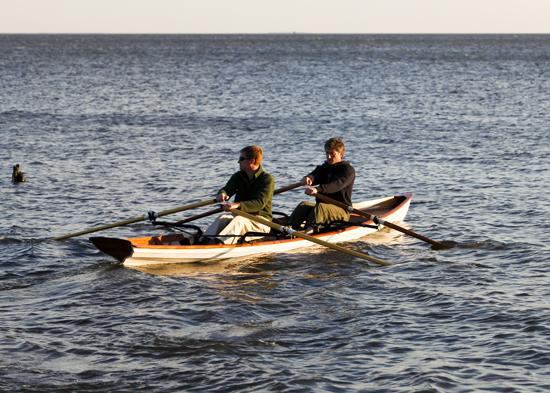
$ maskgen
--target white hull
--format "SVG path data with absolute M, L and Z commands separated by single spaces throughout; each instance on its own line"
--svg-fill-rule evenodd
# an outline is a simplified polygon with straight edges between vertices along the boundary
M 215 245 L 209 246 L 199 245 L 191 246 L 169 245 L 148 245 L 142 246 L 132 242 L 133 253 L 123 261 L 124 265 L 138 267 L 138 266 L 180 263 L 189 263 L 203 261 L 213 261 L 234 258 L 239 258 L 272 253 L 282 253 L 303 248 L 318 246 L 314 243 L 299 238 L 237 245 Z M 376 228 L 355 226 L 338 232 L 332 232 L 315 236 L 320 239 L 332 243 L 346 242 L 360 238 L 378 231 Z M 389 222 L 399 222 L 404 220 L 410 206 L 411 196 L 407 194 L 404 202 L 385 213 L 378 216 Z M 359 203 L 354 205 L 355 208 L 368 211 L 369 208 L 394 198 L 388 197 Z M 367 220 L 366 224 L 373 224 Z

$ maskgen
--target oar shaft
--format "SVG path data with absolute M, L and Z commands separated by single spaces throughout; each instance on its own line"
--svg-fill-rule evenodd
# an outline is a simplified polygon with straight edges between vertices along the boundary
M 249 220 L 261 223 L 281 232 L 285 232 L 320 245 L 357 257 L 367 260 L 380 265 L 390 265 L 390 263 L 375 257 L 353 250 L 331 243 L 325 241 L 306 234 L 278 224 L 260 217 L 241 211 L 237 209 L 233 209 L 231 212 L 235 215 L 244 217 L 249 219 Z
M 175 223 L 177 224 L 183 224 L 212 215 L 218 213 L 223 212 L 223 208 L 216 208 L 203 213 L 199 214 L 180 220 Z M 275 190 L 273 195 L 276 195 L 302 186 L 302 183 L 298 182 L 280 188 Z
M 423 241 L 439 247 L 443 247 L 443 244 L 439 242 L 417 233 L 395 224 L 391 222 L 386 221 L 378 217 L 376 219 L 377 223 L 401 232 L 416 238 Z
M 157 213 L 158 218 L 159 217 L 167 215 L 176 213 L 187 210 L 213 204 L 217 202 L 215 199 L 207 199 L 209 200 L 205 200 L 190 204 L 175 208 L 162 211 Z
M 183 224 L 212 215 L 218 213 L 223 212 L 223 208 L 217 208 L 190 217 L 174 222 L 177 224 Z
M 401 232 L 431 244 L 437 247 L 444 247 L 444 245 L 439 242 L 417 233 L 395 224 L 384 220 L 376 216 L 370 214 L 341 202 L 333 199 L 323 194 L 318 193 L 313 195 L 318 199 L 324 202 L 332 204 L 340 207 L 348 211 L 369 219 L 371 219 L 377 223 Z
M 101 225 L 84 230 L 67 234 L 59 237 L 54 237 L 53 240 L 63 240 L 69 238 L 100 231 L 116 227 L 132 224 L 148 219 L 148 216 L 139 216 L 109 224 Z M 168 215 L 216 203 L 216 199 L 209 199 L 170 209 L 169 209 L 156 213 L 157 218 Z M 215 209 L 180 221 L 177 223 L 183 223 L 211 215 L 222 211 L 222 209 Z M 294 183 L 273 191 L 275 195 L 298 187 L 302 185 L 301 183 Z
M 53 240 L 62 240 L 82 235 L 100 231 L 120 226 L 128 225 L 134 223 L 144 220 L 146 216 L 141 216 L 110 224 L 103 225 L 94 227 L 84 230 L 63 235 L 64 236 L 54 237 Z
M 147 219 L 147 216 L 140 216 L 132 218 L 126 220 L 120 221 L 110 224 L 102 225 L 94 227 L 84 230 L 76 232 L 53 238 L 53 240 L 63 240 L 68 238 L 82 235 L 100 231 L 112 228 L 131 224 L 142 221 Z M 179 212 L 216 203 L 216 199 L 209 199 L 190 204 L 162 211 L 157 213 L 158 217 L 176 213 Z

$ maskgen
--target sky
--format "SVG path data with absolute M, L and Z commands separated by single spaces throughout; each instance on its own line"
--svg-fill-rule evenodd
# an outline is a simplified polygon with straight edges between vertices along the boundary
M 550 0 L 0 0 L 0 33 L 229 33 L 233 34 L 244 33 L 550 33 Z

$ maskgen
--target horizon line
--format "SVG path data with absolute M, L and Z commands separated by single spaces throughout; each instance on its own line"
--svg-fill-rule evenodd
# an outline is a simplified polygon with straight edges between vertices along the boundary
M 220 32 L 216 33 L 210 32 L 156 32 L 0 32 L 0 35 L 44 35 L 48 34 L 55 35 L 550 35 L 550 32 L 359 32 L 270 32 Z

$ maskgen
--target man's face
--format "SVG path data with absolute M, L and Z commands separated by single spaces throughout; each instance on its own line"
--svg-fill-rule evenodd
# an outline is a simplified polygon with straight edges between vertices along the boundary
M 343 153 L 337 150 L 325 150 L 326 156 L 326 160 L 329 164 L 333 165 L 342 161 L 343 159 Z
M 238 160 L 240 170 L 244 170 L 251 169 L 251 167 L 254 163 L 255 160 L 253 159 L 248 158 L 242 153 L 241 153 Z

